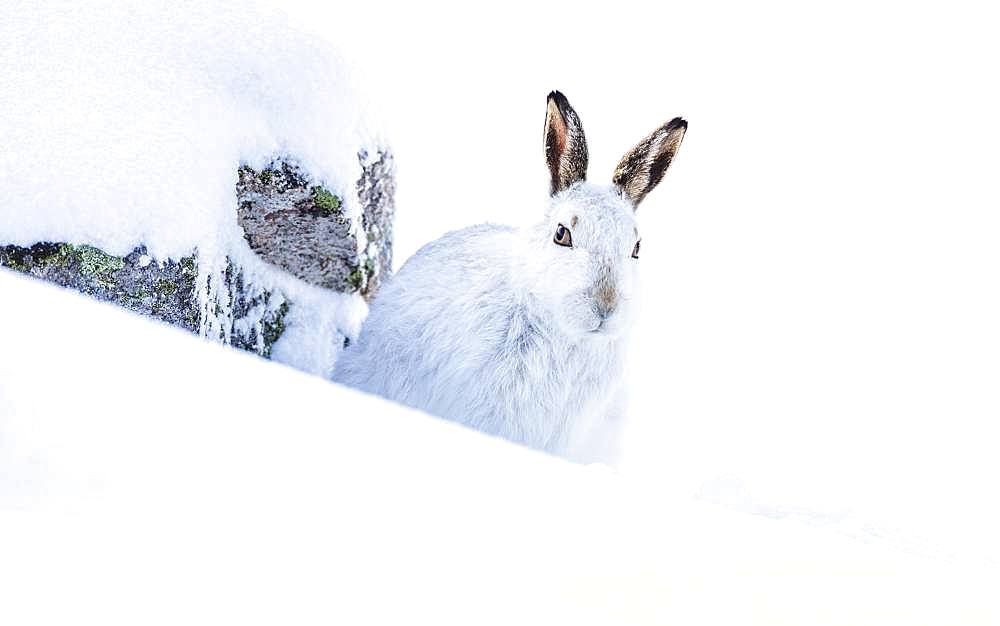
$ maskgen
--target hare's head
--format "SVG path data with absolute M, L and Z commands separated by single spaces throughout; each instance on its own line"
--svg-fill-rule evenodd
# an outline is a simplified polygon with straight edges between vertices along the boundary
M 641 236 L 635 217 L 636 208 L 649 191 L 662 179 L 682 141 L 687 125 L 681 118 L 676 118 L 657 129 L 624 156 L 615 171 L 610 185 L 597 185 L 585 182 L 588 154 L 584 132 L 578 116 L 565 97 L 560 92 L 552 92 L 548 98 L 543 140 L 546 161 L 551 177 L 550 200 L 545 220 L 531 230 L 531 250 L 546 267 L 528 278 L 530 291 L 555 318 L 564 331 L 573 334 L 617 335 L 629 325 L 633 315 Z

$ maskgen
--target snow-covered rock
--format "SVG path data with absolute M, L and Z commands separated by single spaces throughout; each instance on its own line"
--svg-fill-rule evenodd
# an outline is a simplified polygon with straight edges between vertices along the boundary
M 244 3 L 154 2 L 138 5 L 112 1 L 100 9 L 64 3 L 7 7 L 16 18 L 0 23 L 0 137 L 0 265 L 19 270 L 318 374 L 328 375 L 345 340 L 353 334 L 379 284 L 390 271 L 394 184 L 392 152 L 362 112 L 366 109 L 345 66 L 323 40 L 288 27 L 282 14 Z
M 349 220 L 344 219 L 341 200 L 319 185 L 311 185 L 301 172 L 287 162 L 276 163 L 258 172 L 246 165 L 239 170 L 239 182 L 235 190 L 238 222 L 251 249 L 266 262 L 291 274 L 287 278 L 274 271 L 273 287 L 261 289 L 247 279 L 247 269 L 229 256 L 221 280 L 222 307 L 217 312 L 203 309 L 198 297 L 198 251 L 180 259 L 153 263 L 143 244 L 122 258 L 85 244 L 40 242 L 28 247 L 0 245 L 0 265 L 88 294 L 197 333 L 224 314 L 230 319 L 209 335 L 220 341 L 270 357 L 273 345 L 284 335 L 286 314 L 297 303 L 288 296 L 288 286 L 300 282 L 345 294 L 358 294 L 367 300 L 375 294 L 382 279 L 391 272 L 391 238 L 393 179 L 391 154 L 380 151 L 378 158 L 366 164 L 355 188 L 363 207 L 362 224 L 363 246 L 359 246 Z M 342 345 L 349 332 L 340 328 L 333 342 Z M 262 266 L 244 254 L 257 268 Z

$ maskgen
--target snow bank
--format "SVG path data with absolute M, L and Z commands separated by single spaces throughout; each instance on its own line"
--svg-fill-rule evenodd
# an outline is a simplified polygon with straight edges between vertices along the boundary
M 993 624 L 1000 616 L 995 597 L 998 571 L 969 563 L 923 558 L 790 521 L 750 516 L 692 500 L 664 501 L 655 485 L 634 483 L 600 468 L 575 466 L 209 342 L 82 296 L 0 270 L 0 293 L 19 306 L 0 306 L 0 327 L 22 329 L 4 337 L 0 379 L 0 622 L 21 624 L 78 623 L 328 623 L 375 624 L 432 620 L 440 624 L 735 624 Z M 219 388 L 246 390 L 223 395 Z
M 139 4 L 113 1 L 99 4 L 14 2 L 0 26 L 0 132 L 0 243 L 25 246 L 44 241 L 86 244 L 120 257 L 141 246 L 158 262 L 198 253 L 198 290 L 204 335 L 228 337 L 235 323 L 252 326 L 256 321 L 232 319 L 224 279 L 229 261 L 243 270 L 243 282 L 251 293 L 290 282 L 255 259 L 237 223 L 235 189 L 241 163 L 259 170 L 278 159 L 297 164 L 305 175 L 340 198 L 359 247 L 366 244 L 355 185 L 364 171 L 358 152 L 374 155 L 381 145 L 365 119 L 348 71 L 326 42 L 288 27 L 281 15 L 246 2 L 153 2 Z M 322 317 L 321 324 L 338 326 L 342 339 L 363 313 L 363 303 L 347 302 L 347 326 L 322 312 L 336 310 L 338 303 L 311 292 L 300 304 L 299 317 Z M 333 364 L 328 361 L 311 369 L 323 373 Z

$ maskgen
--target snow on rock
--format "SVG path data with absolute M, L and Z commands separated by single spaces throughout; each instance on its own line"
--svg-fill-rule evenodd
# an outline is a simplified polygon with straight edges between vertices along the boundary
M 815 526 L 748 515 L 694 500 L 666 501 L 656 483 L 637 483 L 602 468 L 577 466 L 209 342 L 73 293 L 0 269 L 0 292 L 12 306 L 0 306 L 0 328 L 18 328 L 3 336 L 0 388 L 0 622 L 14 624 L 96 623 L 395 624 L 432 621 L 436 624 L 907 624 L 995 624 L 1000 617 L 995 591 L 1000 583 L 997 570 L 977 564 L 920 557 L 873 541 L 861 542 Z M 246 390 L 221 395 L 219 388 Z
M 0 264 L 40 276 L 238 346 L 323 374 L 329 373 L 340 347 L 364 314 L 365 302 L 391 268 L 392 156 L 363 113 L 366 109 L 345 66 L 324 41 L 290 28 L 281 14 L 246 2 L 153 2 L 140 4 L 113 1 L 101 4 L 14 2 L 0 26 L 0 138 Z M 312 355 L 274 346 L 287 331 L 298 348 L 315 347 Z M 296 194 L 277 186 L 293 179 Z

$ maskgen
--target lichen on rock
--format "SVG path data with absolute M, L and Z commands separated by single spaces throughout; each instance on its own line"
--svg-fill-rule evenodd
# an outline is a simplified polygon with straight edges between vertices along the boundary
M 289 310 L 289 306 L 287 302 L 282 302 L 273 315 L 263 322 L 262 327 L 263 349 L 261 353 L 264 357 L 270 358 L 273 345 L 280 339 L 285 330 L 285 318 Z
M 335 196 L 325 188 L 320 186 L 316 186 L 312 188 L 312 198 L 314 206 L 321 217 L 331 217 L 341 208 L 341 200 Z
M 194 331 L 198 328 L 194 295 L 194 282 L 197 271 L 194 257 L 187 257 L 179 262 L 141 263 L 147 252 L 142 246 L 124 257 L 113 256 L 89 245 L 42 242 L 29 247 L 0 246 L 0 265 L 71 288 L 103 301 L 113 302 L 135 312 L 147 315 Z

